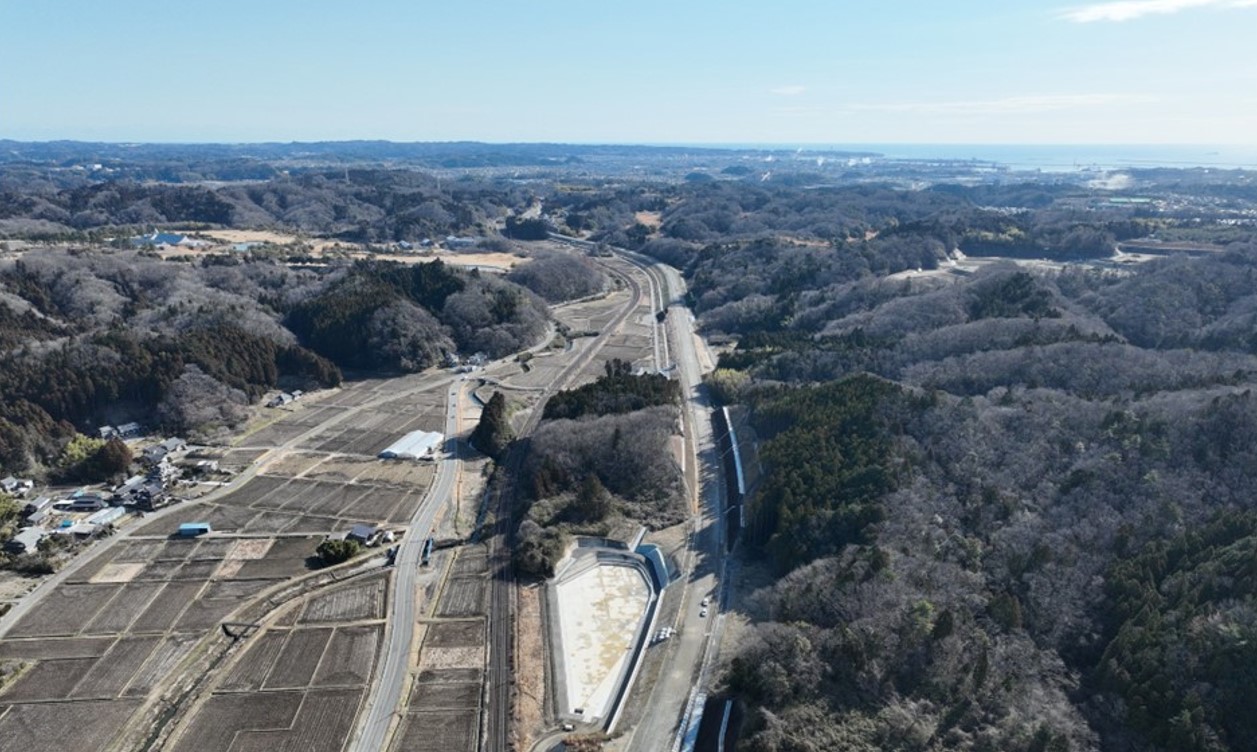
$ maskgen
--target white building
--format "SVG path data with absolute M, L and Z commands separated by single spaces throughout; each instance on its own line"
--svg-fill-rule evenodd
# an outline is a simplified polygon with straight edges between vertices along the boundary
M 440 450 L 444 442 L 444 437 L 441 433 L 418 430 L 409 433 L 399 439 L 380 453 L 379 457 L 385 459 L 426 459 L 433 458 Z

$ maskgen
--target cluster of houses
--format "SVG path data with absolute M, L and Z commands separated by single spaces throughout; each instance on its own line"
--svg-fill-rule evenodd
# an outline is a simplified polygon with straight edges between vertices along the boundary
M 140 458 L 147 470 L 142 474 L 134 475 L 110 491 L 79 489 L 60 501 L 44 495 L 26 503 L 22 509 L 23 525 L 17 534 L 4 544 L 5 551 L 12 554 L 36 552 L 39 542 L 51 535 L 64 535 L 87 539 L 96 535 L 126 515 L 128 507 L 141 512 L 154 510 L 173 502 L 168 490 L 182 472 L 173 460 L 188 447 L 185 440 L 174 437 L 144 449 Z M 32 481 L 10 477 L 0 480 L 0 488 L 18 498 L 26 497 L 35 486 Z M 105 426 L 100 429 L 100 435 L 104 438 L 138 435 L 139 427 L 134 423 L 115 427 Z M 211 460 L 194 463 L 209 470 L 216 470 L 218 465 Z

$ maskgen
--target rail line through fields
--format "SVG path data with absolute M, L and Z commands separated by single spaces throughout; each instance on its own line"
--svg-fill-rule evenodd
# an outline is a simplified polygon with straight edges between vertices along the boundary
M 612 322 L 599 334 L 590 347 L 576 358 L 542 394 L 507 455 L 503 473 L 496 479 L 492 503 L 496 511 L 493 535 L 489 539 L 489 555 L 492 569 L 489 635 L 490 660 L 486 679 L 489 689 L 485 732 L 481 748 L 489 752 L 509 752 L 511 748 L 510 738 L 513 602 L 514 582 L 509 544 L 513 533 L 513 510 L 517 478 L 522 466 L 528 438 L 540 422 L 547 400 L 580 373 L 639 305 L 643 296 L 642 285 L 630 275 L 603 265 L 626 281 L 632 292 L 630 300 Z

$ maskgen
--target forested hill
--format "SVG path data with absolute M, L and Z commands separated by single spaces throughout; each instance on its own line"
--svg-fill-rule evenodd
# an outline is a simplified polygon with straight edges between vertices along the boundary
M 357 167 L 331 171 L 324 169 L 289 175 L 267 166 L 261 176 L 235 176 L 226 184 L 207 183 L 190 174 L 181 179 L 182 163 L 156 178 L 127 179 L 113 174 L 108 180 L 83 172 L 53 173 L 17 167 L 0 170 L 0 236 L 54 239 L 105 239 L 148 230 L 152 227 L 197 225 L 290 230 L 332 236 L 351 242 L 391 242 L 480 232 L 515 207 L 527 204 L 528 191 L 517 186 L 468 179 L 439 181 L 435 177 L 412 171 Z
M 808 249 L 739 255 L 739 279 L 712 283 L 706 274 L 729 267 L 699 258 L 688 269 L 707 330 L 738 340 L 710 381 L 720 398 L 750 405 L 765 475 L 752 497 L 746 548 L 781 577 L 746 604 L 755 625 L 726 672 L 727 685 L 755 707 L 743 748 L 758 752 L 806 750 L 1247 750 L 1257 748 L 1257 734 L 1247 712 L 1257 671 L 1257 601 L 1252 587 L 1257 441 L 1257 243 L 1242 243 L 1208 258 L 1173 258 L 1113 271 L 1049 271 L 999 264 L 972 276 L 939 274 L 901 281 L 790 272 L 792 263 L 818 263 Z M 777 287 L 769 281 L 788 272 L 793 283 Z
M 459 271 L 438 263 L 406 265 L 368 262 L 328 267 L 319 272 L 295 269 L 269 262 L 210 256 L 191 263 L 170 262 L 130 252 L 38 251 L 0 264 L 0 469 L 10 472 L 55 468 L 75 431 L 91 433 L 96 425 L 136 420 L 147 426 L 187 434 L 211 436 L 244 420 L 244 407 L 278 384 L 298 388 L 339 384 L 342 368 L 390 373 L 413 371 L 440 364 L 446 354 L 485 352 L 496 357 L 528 347 L 538 340 L 547 326 L 546 308 L 533 293 L 506 280 Z

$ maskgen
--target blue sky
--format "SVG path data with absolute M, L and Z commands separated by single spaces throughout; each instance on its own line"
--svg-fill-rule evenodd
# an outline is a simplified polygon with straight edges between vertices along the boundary
M 697 143 L 1153 143 L 1254 144 L 1257 136 L 1257 0 L 1130 0 L 1092 3 L 1050 0 L 780 0 L 759 4 L 733 0 L 531 0 L 357 0 L 205 0 L 196 3 L 147 0 L 0 0 L 0 137 L 29 140 L 222 141 L 357 139 Z

